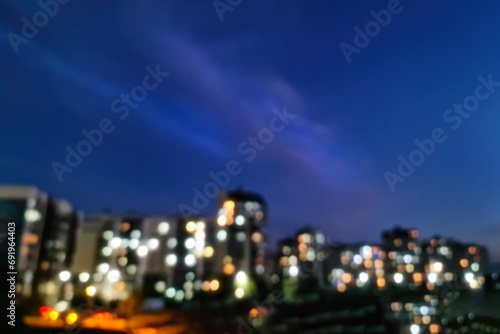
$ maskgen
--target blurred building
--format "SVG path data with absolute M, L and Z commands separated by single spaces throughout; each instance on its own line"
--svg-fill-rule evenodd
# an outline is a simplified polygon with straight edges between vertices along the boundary
M 33 187 L 23 187 L 19 186 L 7 187 L 0 187 L 0 217 L 1 231 L 0 244 L 4 246 L 8 222 L 14 222 L 16 226 L 16 260 L 17 282 L 18 286 L 16 290 L 18 297 L 37 301 L 44 304 L 54 304 L 60 300 L 72 298 L 73 291 L 71 286 L 68 282 L 71 276 L 70 269 L 74 252 L 74 242 L 76 229 L 79 219 L 78 213 L 67 201 L 53 198 Z M 7 247 L 0 247 L 3 251 L 7 252 Z M 3 254 L 2 261 L 7 258 L 7 254 Z
M 219 194 L 218 201 L 217 227 L 216 232 L 215 265 L 214 270 L 219 276 L 232 277 L 239 283 L 246 282 L 247 276 L 255 281 L 267 279 L 271 276 L 266 270 L 267 222 L 267 205 L 263 198 L 257 194 L 237 190 L 232 192 L 223 192 Z M 235 292 L 236 298 L 242 298 L 246 295 L 243 287 L 236 287 Z

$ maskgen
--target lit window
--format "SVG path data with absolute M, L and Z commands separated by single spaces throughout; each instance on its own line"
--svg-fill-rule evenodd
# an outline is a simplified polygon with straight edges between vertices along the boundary
M 164 221 L 159 224 L 157 229 L 159 234 L 162 235 L 166 235 L 168 232 L 170 227 L 168 222 Z

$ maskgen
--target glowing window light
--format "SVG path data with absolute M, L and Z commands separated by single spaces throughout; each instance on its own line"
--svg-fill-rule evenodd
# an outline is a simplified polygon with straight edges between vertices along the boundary
M 86 295 L 90 297 L 96 296 L 95 295 L 97 291 L 95 286 L 88 286 L 85 290 Z
M 175 248 L 177 244 L 177 239 L 175 238 L 170 238 L 167 242 L 167 246 L 170 248 Z
M 474 274 L 469 272 L 470 273 L 466 273 L 465 276 L 464 275 L 466 281 L 470 283 L 474 280 Z
M 160 222 L 157 228 L 158 234 L 161 235 L 166 235 L 168 233 L 170 226 L 168 222 L 164 221 L 162 222 Z
M 436 283 L 437 279 L 437 274 L 435 273 L 429 273 L 427 276 L 428 281 L 431 283 Z
M 164 281 L 159 281 L 155 283 L 154 287 L 157 292 L 160 293 L 164 292 L 166 288 L 166 285 Z
M 196 229 L 197 231 L 201 231 L 205 229 L 205 223 L 202 221 L 200 221 L 196 223 Z
M 217 291 L 218 290 L 220 285 L 219 281 L 214 279 L 210 283 L 210 290 L 215 291 Z
M 141 231 L 137 230 L 133 230 L 130 235 L 131 239 L 139 239 L 141 236 Z
M 408 254 L 406 254 L 403 259 L 406 264 L 408 264 L 412 263 L 412 256 Z
M 185 241 L 184 246 L 185 244 L 186 249 L 193 249 L 195 246 L 196 242 L 194 238 L 187 238 Z
M 111 240 L 113 236 L 113 232 L 111 230 L 107 230 L 103 232 L 103 238 L 106 240 Z
M 116 237 L 115 237 L 111 239 L 110 243 L 109 243 L 111 247 L 116 249 L 117 247 L 118 249 L 121 245 L 121 241 L 122 242 L 120 238 Z
M 223 208 L 224 208 L 229 211 L 230 211 L 234 210 L 235 206 L 235 205 L 234 201 L 229 200 L 225 202 L 224 201 Z
M 112 282 L 117 282 L 119 280 L 120 276 L 120 272 L 117 270 L 111 270 L 107 275 L 108 280 Z
M 243 288 L 238 288 L 235 290 L 235 294 L 236 298 L 240 299 L 244 297 L 245 293 Z
M 235 221 L 236 225 L 242 226 L 245 222 L 245 220 L 244 216 L 240 215 L 238 215 L 237 217 L 236 215 Z
M 217 222 L 219 226 L 223 226 L 226 225 L 227 221 L 227 217 L 224 215 L 222 215 L 217 218 Z
M 110 256 L 112 253 L 112 248 L 108 246 L 105 246 L 104 248 L 103 246 L 102 253 L 105 256 Z
M 149 250 L 147 246 L 143 245 L 137 248 L 137 255 L 140 257 L 144 257 L 148 254 Z
M 291 267 L 290 265 L 289 272 L 290 276 L 295 277 L 298 275 L 299 271 L 298 267 L 294 265 L 292 265 Z
M 214 248 L 211 246 L 207 246 L 206 248 L 205 246 L 203 253 L 204 257 L 209 258 L 211 258 L 213 256 L 214 252 Z
M 157 238 L 153 238 L 149 240 L 147 244 L 149 249 L 152 250 L 156 250 L 159 246 L 159 240 Z
M 186 227 L 186 231 L 191 233 L 194 232 L 194 231 L 196 227 L 196 223 L 193 221 L 191 221 L 187 223 L 185 229 Z
M 175 297 L 176 291 L 173 287 L 171 287 L 167 289 L 165 293 L 166 297 L 171 298 Z
M 108 263 L 103 263 L 99 265 L 98 268 L 97 268 L 100 273 L 104 274 L 108 272 L 110 267 Z
M 254 243 L 258 243 L 262 242 L 263 236 L 262 238 L 262 234 L 258 232 L 254 232 L 251 237 L 251 239 Z
M 241 271 L 236 274 L 236 281 L 239 283 L 245 283 L 247 280 L 247 276 L 245 272 Z
M 410 327 L 411 334 L 419 334 L 420 332 L 420 326 L 419 326 L 416 324 L 412 324 Z
M 135 239 L 131 239 L 128 246 L 129 246 L 130 249 L 134 250 L 138 248 L 139 246 L 139 240 Z
M 478 272 L 480 267 L 478 263 L 473 263 L 471 264 L 471 268 L 474 272 Z
M 71 277 L 71 273 L 68 271 L 63 271 L 59 273 L 59 279 L 64 282 L 68 281 Z
M 235 271 L 235 266 L 233 264 L 229 263 L 228 263 L 224 265 L 223 270 L 226 275 L 230 275 L 234 273 Z
M 464 258 L 460 260 L 460 264 L 462 268 L 466 268 L 469 264 L 469 261 L 466 259 Z
M 177 262 L 177 256 L 174 254 L 170 254 L 166 257 L 165 261 L 168 266 L 174 266 Z
M 364 283 L 368 282 L 369 278 L 369 275 L 367 273 L 363 272 L 359 274 L 359 278 L 360 282 Z
M 227 234 L 228 233 L 224 230 L 221 230 L 217 232 L 217 239 L 221 241 L 222 241 L 226 240 Z
M 360 265 L 363 261 L 363 259 L 361 255 L 357 254 L 355 256 L 354 254 L 353 260 L 355 264 Z
M 79 274 L 79 278 L 80 282 L 84 282 L 83 283 L 87 282 L 90 278 L 90 274 L 88 272 L 84 272 Z
M 403 274 L 399 273 L 395 273 L 394 275 L 394 279 L 395 283 L 400 284 L 403 282 L 404 278 Z
M 195 265 L 196 263 L 196 259 L 194 255 L 192 254 L 188 254 L 184 259 L 186 266 L 191 267 Z

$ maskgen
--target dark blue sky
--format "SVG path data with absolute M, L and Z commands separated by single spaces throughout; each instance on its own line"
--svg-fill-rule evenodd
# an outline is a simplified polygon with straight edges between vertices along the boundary
M 500 82 L 500 3 L 496 1 L 474 2 L 403 0 L 400 11 L 348 65 L 339 45 L 342 41 L 353 44 L 355 26 L 363 27 L 373 19 L 369 12 L 387 8 L 388 1 L 345 2 L 309 1 L 243 1 L 220 20 L 210 1 L 105 1 L 70 1 L 16 53 L 7 35 L 11 32 L 21 35 L 23 15 L 31 19 L 40 7 L 32 1 L 3 1 L 1 7 L 1 147 L 0 174 L 2 184 L 33 184 L 53 195 L 67 199 L 88 214 L 109 206 L 114 211 L 135 210 L 139 213 L 176 213 L 179 204 L 192 202 L 194 186 L 200 189 L 210 180 L 209 172 L 222 170 L 230 159 L 240 161 L 243 171 L 231 180 L 230 189 L 239 186 L 263 194 L 270 206 L 270 231 L 276 240 L 307 224 L 323 229 L 335 241 L 378 241 L 381 230 L 397 225 L 420 228 L 423 238 L 436 234 L 488 245 L 495 260 L 500 261 L 500 130 L 500 87 L 455 131 L 443 119 L 443 112 L 475 92 L 479 74 Z M 434 128 L 443 128 L 449 138 L 392 193 L 384 177 L 385 171 L 397 172 L 399 154 L 407 157 L 416 147 L 413 140 L 428 138 Z M 54 161 L 64 162 L 66 144 L 73 147 L 84 138 L 81 131 L 95 128 L 104 117 L 112 120 L 115 127 L 81 164 L 59 182 L 50 164 Z M 283 109 L 297 116 L 251 163 L 238 153 L 238 145 L 268 125 L 274 108 Z M 111 103 L 143 81 L 146 66 L 157 66 L 171 74 L 121 121 L 111 110 Z M 216 206 L 214 199 L 203 212 L 213 214 Z

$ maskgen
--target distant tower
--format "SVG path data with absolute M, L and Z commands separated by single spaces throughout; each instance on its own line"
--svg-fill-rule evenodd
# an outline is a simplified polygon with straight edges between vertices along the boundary
M 224 192 L 219 194 L 218 201 L 217 232 L 216 231 L 217 245 L 217 257 L 216 270 L 221 274 L 230 276 L 241 271 L 254 278 L 259 278 L 269 275 L 265 271 L 265 251 L 267 243 L 267 205 L 263 198 L 258 194 L 246 192 L 239 190 L 226 193 Z

